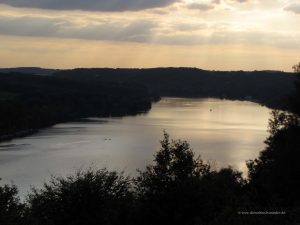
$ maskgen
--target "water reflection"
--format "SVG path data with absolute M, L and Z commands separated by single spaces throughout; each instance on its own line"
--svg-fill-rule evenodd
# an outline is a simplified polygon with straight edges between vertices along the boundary
M 259 151 L 264 148 L 263 142 L 267 135 L 267 124 L 270 110 L 254 103 L 211 99 L 198 99 L 164 98 L 158 103 L 154 104 L 152 110 L 145 114 L 120 118 L 92 118 L 76 122 L 60 124 L 27 138 L 17 139 L 0 145 L 0 175 L 6 183 L 12 180 L 21 187 L 21 191 L 29 190 L 29 184 L 38 185 L 49 178 L 51 174 L 58 175 L 71 173 L 76 169 L 87 166 L 107 167 L 111 169 L 123 170 L 134 175 L 137 168 L 144 168 L 146 164 L 151 163 L 155 152 L 159 147 L 159 141 L 162 137 L 162 132 L 165 128 L 173 138 L 187 139 L 197 154 L 201 154 L 203 159 L 216 161 L 218 166 L 224 166 L 231 165 L 237 169 L 245 171 L 245 160 L 256 158 Z

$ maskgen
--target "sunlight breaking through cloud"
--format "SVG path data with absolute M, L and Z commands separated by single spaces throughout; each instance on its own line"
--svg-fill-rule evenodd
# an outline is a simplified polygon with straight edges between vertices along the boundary
M 300 12 L 299 3 L 288 0 L 255 0 L 251 1 L 241 0 L 184 0 L 178 1 L 174 0 L 158 1 L 151 0 L 143 1 L 132 0 L 128 1 L 108 1 L 102 0 L 85 2 L 77 1 L 21 0 L 0 0 L 0 34 L 3 38 L 20 37 L 29 37 L 41 39 L 46 38 L 51 38 L 68 40 L 77 39 L 87 43 L 95 41 L 122 43 L 121 49 L 129 43 L 140 43 L 149 47 L 157 46 L 157 54 L 163 55 L 167 48 L 183 47 L 190 52 L 194 46 L 209 46 L 214 49 L 223 46 L 237 46 L 245 51 L 240 51 L 240 57 L 245 57 L 246 51 L 250 46 L 273 48 L 283 51 L 300 49 L 300 25 L 297 21 Z M 19 49 L 21 53 L 26 46 Z M 132 55 L 131 62 L 136 60 Z M 51 47 L 47 46 L 48 51 L 51 51 Z M 215 60 L 210 57 L 210 61 Z M 166 46 L 164 48 L 158 46 Z

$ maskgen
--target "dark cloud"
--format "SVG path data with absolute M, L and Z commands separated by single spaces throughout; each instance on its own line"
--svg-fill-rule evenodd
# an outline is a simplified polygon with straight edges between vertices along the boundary
M 250 2 L 250 0 L 227 0 L 227 2 L 232 3 L 237 3 L 235 2 L 239 3 L 243 3 Z
M 286 11 L 290 11 L 296 13 L 296 14 L 300 14 L 300 3 L 293 3 L 289 5 L 284 8 Z
M 163 7 L 171 4 L 179 0 L 86 0 L 88 1 L 80 0 L 0 0 L 0 3 L 5 4 L 16 7 L 37 8 L 45 9 L 64 10 L 76 10 L 99 11 L 122 11 L 131 10 L 129 11 L 141 10 L 151 8 Z
M 212 3 L 215 4 L 220 4 L 221 2 L 221 0 L 213 0 Z
M 195 10 L 208 11 L 214 9 L 217 5 L 221 4 L 221 0 L 211 0 L 210 2 L 204 3 L 196 2 L 188 4 L 187 5 L 186 7 L 189 9 Z
M 146 42 L 151 35 L 151 31 L 156 25 L 151 21 L 143 20 L 128 22 L 109 22 L 94 24 L 89 24 L 84 26 L 80 26 L 67 20 L 60 18 L 51 18 L 31 17 L 27 16 L 21 17 L 14 17 L 0 16 L 0 35 L 28 36 L 37 37 L 48 37 L 69 38 L 93 40 L 127 41 L 140 42 Z
M 213 4 L 197 3 L 190 3 L 192 4 L 188 4 L 187 7 L 188 9 L 192 9 L 197 10 L 206 11 L 210 10 L 214 8 L 214 5 Z
M 173 26 L 173 28 L 177 31 L 186 32 L 190 32 L 202 30 L 208 27 L 207 26 L 207 25 L 203 23 L 202 24 L 198 24 L 184 23 L 180 23 Z

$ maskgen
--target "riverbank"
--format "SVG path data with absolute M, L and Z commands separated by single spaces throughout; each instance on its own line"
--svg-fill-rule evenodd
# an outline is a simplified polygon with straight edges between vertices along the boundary
M 130 85 L 118 82 L 103 82 L 95 84 L 92 82 L 87 82 L 71 81 L 55 77 L 31 75 L 25 74 L 11 73 L 9 74 L 0 74 L 0 141 L 8 140 L 17 137 L 21 137 L 29 135 L 41 129 L 46 128 L 58 123 L 73 121 L 83 118 L 92 117 L 101 117 L 118 116 L 135 115 L 142 111 L 148 111 L 151 107 L 152 97 L 146 88 L 140 85 L 130 84 Z

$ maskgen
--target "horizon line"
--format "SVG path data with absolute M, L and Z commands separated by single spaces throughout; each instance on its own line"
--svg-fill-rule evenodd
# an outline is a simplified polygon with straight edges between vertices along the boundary
M 99 69 L 124 70 L 128 69 L 128 70 L 132 69 L 132 70 L 136 69 L 137 70 L 160 69 L 192 69 L 205 71 L 220 72 L 274 72 L 289 73 L 293 73 L 293 71 L 288 71 L 272 69 L 264 69 L 260 70 L 256 69 L 252 70 L 245 70 L 241 69 L 233 70 L 225 70 L 205 69 L 197 67 L 177 66 L 178 67 L 171 66 L 159 67 L 83 67 L 63 68 L 58 68 L 33 66 L 19 66 L 17 67 L 0 67 L 0 70 L 4 70 L 23 69 L 32 69 L 53 70 L 62 70 L 60 71 L 67 70 L 90 69 Z

